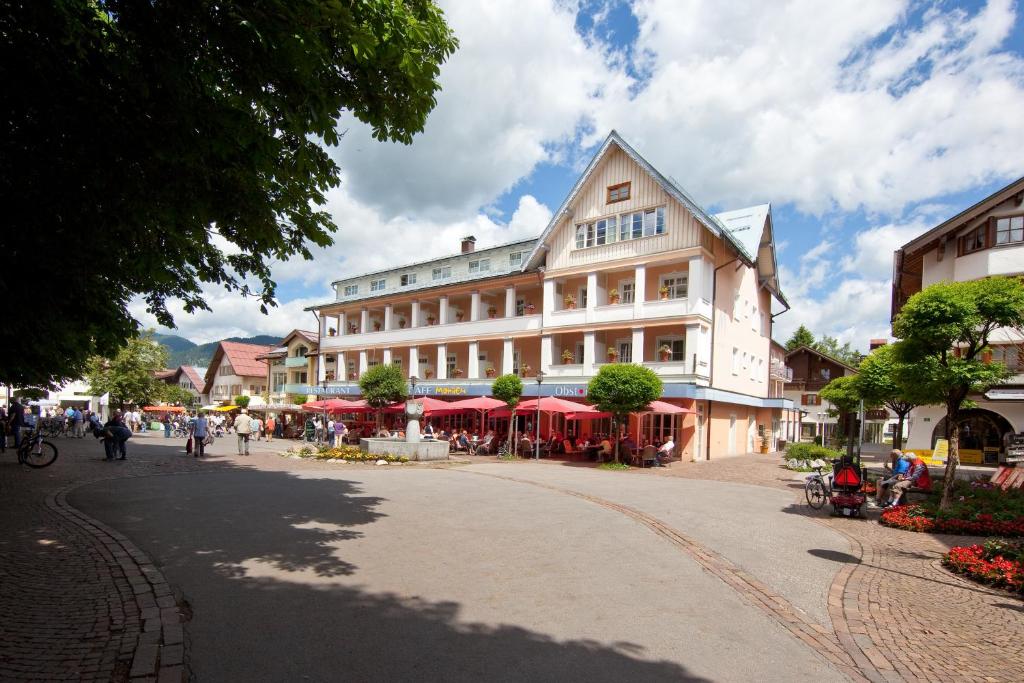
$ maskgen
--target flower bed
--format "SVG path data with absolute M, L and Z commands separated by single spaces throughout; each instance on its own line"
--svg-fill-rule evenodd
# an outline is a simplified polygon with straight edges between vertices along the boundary
M 381 460 L 391 463 L 395 462 L 404 463 L 409 461 L 408 457 L 389 454 L 374 454 L 362 452 L 357 446 L 345 445 L 338 448 L 322 446 L 316 447 L 304 446 L 293 452 L 300 457 L 322 460 L 343 460 L 351 462 L 374 462 Z
M 1020 593 L 1024 593 L 1024 543 L 994 538 L 983 545 L 961 546 L 953 547 L 943 558 L 943 564 L 952 571 L 969 577 L 974 580 Z
M 882 524 L 911 531 L 988 536 L 1024 537 L 1024 494 L 1017 490 L 1005 491 L 983 482 L 957 482 L 954 489 L 953 502 L 947 510 L 938 510 L 939 490 L 935 491 L 929 499 L 923 503 L 899 506 L 883 512 L 880 520 Z

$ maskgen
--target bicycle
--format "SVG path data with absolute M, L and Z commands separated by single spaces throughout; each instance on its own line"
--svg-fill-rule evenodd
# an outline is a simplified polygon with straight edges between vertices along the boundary
M 54 444 L 43 439 L 43 435 L 38 429 L 24 437 L 21 445 L 18 449 L 18 462 L 33 468 L 42 468 L 50 465 L 58 458 L 58 450 Z
M 805 486 L 805 495 L 808 503 L 814 510 L 821 509 L 824 505 L 831 497 L 831 474 L 827 478 L 822 472 L 826 464 L 820 460 L 815 460 L 810 464 L 815 473 L 807 476 Z

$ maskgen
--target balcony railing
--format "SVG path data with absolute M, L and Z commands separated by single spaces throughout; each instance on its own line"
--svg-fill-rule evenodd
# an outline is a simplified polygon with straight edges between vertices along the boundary
M 285 358 L 285 367 L 290 368 L 303 368 L 307 367 L 308 361 L 306 357 L 302 356 L 294 356 Z
M 541 330 L 541 314 L 512 317 L 486 318 L 473 321 L 451 322 L 441 325 L 440 324 L 375 331 L 364 333 L 321 338 L 321 351 L 334 350 L 360 349 L 367 345 L 414 345 L 421 342 L 428 342 L 442 343 L 453 337 L 468 337 L 473 338 Z

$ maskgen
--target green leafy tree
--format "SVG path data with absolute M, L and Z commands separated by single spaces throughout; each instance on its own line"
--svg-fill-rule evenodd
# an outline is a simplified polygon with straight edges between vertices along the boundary
M 846 375 L 831 380 L 819 393 L 820 398 L 832 404 L 832 412 L 838 416 L 840 424 L 844 430 L 847 447 L 847 454 L 852 456 L 854 444 L 854 423 L 853 416 L 857 413 L 861 399 L 856 375 Z
M 919 387 L 930 403 L 944 405 L 946 412 L 946 428 L 949 447 L 943 492 L 940 507 L 944 509 L 951 503 L 954 479 L 959 460 L 959 421 L 961 411 L 972 393 L 981 393 L 1009 378 L 1010 372 L 1001 362 L 987 363 L 982 357 L 992 333 L 1001 328 L 1024 329 L 1024 284 L 1017 278 L 993 277 L 970 282 L 939 282 L 911 296 L 894 321 L 893 332 L 900 340 L 896 345 L 896 358 L 901 362 L 900 371 L 901 382 Z
M 340 183 L 340 170 L 325 148 L 340 144 L 339 127 L 354 119 L 368 124 L 377 140 L 410 143 L 435 105 L 441 65 L 458 45 L 439 8 L 428 0 L 295 1 L 133 2 L 127 0 L 18 1 L 2 4 L 0 26 L 4 47 L 4 95 L 0 100 L 0 156 L 5 166 L 0 185 L 5 208 L 4 247 L 0 252 L 0 270 L 20 274 L 27 263 L 43 258 L 59 295 L 45 297 L 45 315 L 9 315 L 0 327 L 0 381 L 11 385 L 44 385 L 82 376 L 91 354 L 112 357 L 139 328 L 127 305 L 140 296 L 161 326 L 174 327 L 168 301 L 179 300 L 187 313 L 209 308 L 200 286 L 211 283 L 257 298 L 264 311 L 276 301 L 270 265 L 296 256 L 312 258 L 312 247 L 328 246 L 336 226 L 324 208 L 326 191 Z M 15 307 L 39 301 L 38 282 L 29 277 L 3 277 L 0 299 Z
M 91 386 L 90 391 L 95 395 L 110 394 L 111 402 L 117 404 L 123 409 L 126 404 L 143 405 L 156 402 L 164 393 L 166 384 L 155 377 L 155 373 L 163 369 L 167 360 L 167 350 L 152 339 L 152 332 L 147 332 L 143 336 L 129 339 L 125 345 L 110 359 L 94 356 L 89 361 L 85 377 Z
M 893 441 L 893 448 L 902 448 L 902 437 L 907 416 L 916 406 L 927 405 L 931 398 L 918 385 L 905 383 L 904 378 L 907 373 L 898 359 L 894 345 L 885 345 L 874 350 L 860 364 L 857 379 L 857 390 L 868 406 L 884 406 L 896 414 L 898 421 Z
M 812 332 L 807 328 L 801 324 L 785 344 L 786 351 L 792 351 L 803 346 L 813 348 L 815 342 L 815 338 Z
M 193 393 L 181 386 L 176 384 L 165 384 L 160 396 L 161 400 L 169 404 L 189 407 L 194 406 L 198 399 Z
M 843 362 L 848 365 L 855 367 L 863 360 L 864 355 L 855 349 L 847 342 L 840 346 L 836 338 L 828 335 L 823 335 L 820 339 L 811 346 L 821 353 Z
M 240 394 L 234 397 L 233 401 L 233 405 L 237 406 L 242 409 L 246 409 L 249 405 L 251 400 L 250 396 Z
M 492 396 L 496 399 L 505 402 L 511 412 L 510 423 L 513 427 L 509 431 L 508 437 L 509 441 L 509 449 L 512 453 L 514 441 L 515 409 L 521 399 L 524 387 L 521 379 L 518 375 L 510 373 L 500 376 L 493 381 L 492 388 Z
M 642 411 L 653 401 L 661 397 L 663 388 L 662 382 L 654 372 L 648 368 L 632 364 L 607 364 L 602 366 L 597 375 L 592 378 L 588 384 L 587 399 L 601 411 L 611 413 L 613 417 L 613 434 L 618 435 L 618 425 L 625 423 L 629 414 Z M 619 463 L 619 440 L 615 437 L 615 462 Z
M 286 396 L 287 402 L 292 405 L 301 405 L 307 402 L 309 397 L 307 394 L 295 394 L 291 393 Z
M 378 429 L 380 426 L 382 409 L 391 404 L 405 399 L 407 395 L 406 382 L 400 367 L 390 364 L 381 364 L 370 368 L 360 376 L 359 384 L 362 396 L 369 406 L 375 408 Z

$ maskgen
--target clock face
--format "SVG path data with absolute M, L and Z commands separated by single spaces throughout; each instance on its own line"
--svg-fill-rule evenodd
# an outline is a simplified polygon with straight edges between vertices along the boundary
M 423 413 L 423 406 L 421 403 L 413 401 L 407 401 L 406 406 L 406 414 L 410 417 L 420 417 Z

